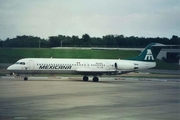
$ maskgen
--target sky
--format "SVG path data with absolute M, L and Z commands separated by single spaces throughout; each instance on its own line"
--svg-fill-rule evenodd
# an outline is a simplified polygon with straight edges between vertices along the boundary
M 180 36 L 180 0 L 0 0 L 0 39 L 15 38 L 13 37 L 24 35 L 29 35 L 36 36 L 47 39 L 51 36 L 63 35 L 70 36 L 78 36 L 81 38 L 83 34 L 88 34 L 92 37 L 100 37 L 111 34 L 116 35 L 132 36 L 143 37 L 165 37 L 170 38 L 174 35 Z

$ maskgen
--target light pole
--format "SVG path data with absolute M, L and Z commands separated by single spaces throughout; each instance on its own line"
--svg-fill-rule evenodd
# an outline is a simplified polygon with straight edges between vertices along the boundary
M 39 49 L 41 46 L 41 41 L 39 39 Z
M 3 45 L 3 49 L 4 47 L 4 41 L 2 41 Z
M 62 48 L 62 43 L 68 39 L 64 39 L 66 40 L 62 40 L 61 42 L 61 46 Z

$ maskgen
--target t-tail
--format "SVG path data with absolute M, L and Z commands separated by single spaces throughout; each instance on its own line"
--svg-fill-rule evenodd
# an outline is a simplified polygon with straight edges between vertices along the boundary
M 154 62 L 157 56 L 162 48 L 162 46 L 165 46 L 163 44 L 157 43 L 152 43 L 148 45 L 139 55 L 140 56 L 135 56 L 137 57 L 126 59 L 129 60 L 143 61 L 146 62 Z

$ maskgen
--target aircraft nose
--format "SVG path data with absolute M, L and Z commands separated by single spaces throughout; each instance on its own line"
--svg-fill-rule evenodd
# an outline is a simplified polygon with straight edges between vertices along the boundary
M 11 69 L 10 65 L 7 69 L 9 71 Z
M 12 69 L 12 65 L 8 67 L 7 70 L 7 71 L 11 71 Z

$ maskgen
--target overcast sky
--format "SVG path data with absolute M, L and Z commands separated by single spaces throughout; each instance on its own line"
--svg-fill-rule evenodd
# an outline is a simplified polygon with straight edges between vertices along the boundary
M 180 0 L 0 0 L 0 39 L 12 38 L 18 35 L 29 35 L 38 36 L 42 38 L 48 38 L 49 36 L 66 35 L 70 36 L 75 35 L 79 36 L 81 38 L 82 35 L 86 33 L 93 37 L 101 37 L 105 35 L 114 34 L 127 36 L 150 37 L 166 37 L 170 38 L 174 35 L 180 36 Z

